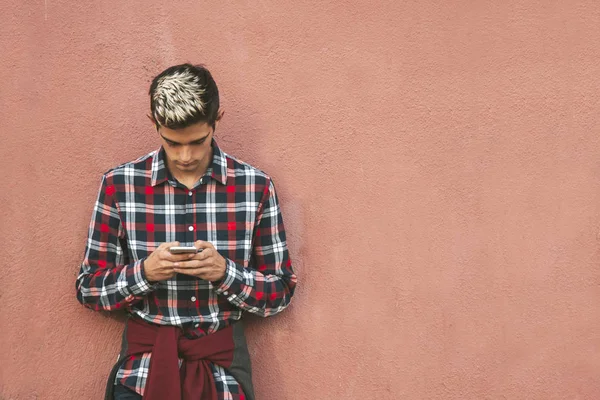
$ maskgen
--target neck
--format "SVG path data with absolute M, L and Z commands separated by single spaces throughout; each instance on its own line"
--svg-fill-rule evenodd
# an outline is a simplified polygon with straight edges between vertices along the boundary
M 182 171 L 178 169 L 172 164 L 171 160 L 167 160 L 167 166 L 172 176 L 178 181 L 190 189 L 194 186 L 199 179 L 204 175 L 209 166 L 212 162 L 213 156 L 213 152 L 211 148 L 210 152 L 204 160 L 202 160 L 200 164 L 196 170 L 192 171 Z

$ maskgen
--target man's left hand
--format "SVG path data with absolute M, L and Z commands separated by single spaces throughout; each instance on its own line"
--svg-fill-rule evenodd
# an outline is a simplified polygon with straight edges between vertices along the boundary
M 176 263 L 174 270 L 178 273 L 189 275 L 209 281 L 218 281 L 224 278 L 226 269 L 226 259 L 222 257 L 210 242 L 202 241 L 195 241 L 194 246 L 199 249 L 198 253 L 190 255 L 190 260 Z

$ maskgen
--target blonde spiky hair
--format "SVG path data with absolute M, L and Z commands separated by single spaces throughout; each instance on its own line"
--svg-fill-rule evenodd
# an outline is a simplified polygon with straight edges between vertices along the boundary
M 210 73 L 203 65 L 196 66 L 189 64 L 184 64 L 171 67 L 159 74 L 153 81 L 150 88 L 151 108 L 152 114 L 157 124 L 173 129 L 183 128 L 198 122 L 205 122 L 213 126 L 218 117 L 219 101 L 218 89 L 215 82 Z

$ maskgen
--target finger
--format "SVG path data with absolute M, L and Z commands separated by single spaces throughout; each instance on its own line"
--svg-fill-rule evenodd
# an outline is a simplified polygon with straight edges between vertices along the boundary
M 166 249 L 161 252 L 161 259 L 168 261 L 174 262 L 178 262 L 188 260 L 194 256 L 196 254 L 188 254 L 184 253 L 180 254 L 175 254 L 171 253 L 168 249 Z
M 161 245 L 157 248 L 162 250 L 167 249 L 170 247 L 179 246 L 180 244 L 180 242 L 178 241 L 174 241 L 172 242 L 166 242 L 161 244 Z
M 177 262 L 175 268 L 185 269 L 204 268 L 209 267 L 213 265 L 213 262 L 210 260 L 197 260 L 193 259 L 195 260 L 181 261 L 183 262 Z
M 167 255 L 165 254 L 170 252 L 167 250 L 171 247 L 175 246 L 179 246 L 179 241 L 174 241 L 176 242 L 166 242 L 159 245 L 159 247 L 154 251 L 158 253 L 160 258 L 164 258 L 163 257 Z
M 175 262 L 189 261 L 191 257 L 190 258 L 190 254 L 171 254 L 169 251 L 168 253 L 165 257 L 165 260 Z M 191 254 L 191 255 L 193 259 L 194 254 Z
M 196 260 L 204 260 L 214 255 L 215 250 L 210 248 L 208 249 L 199 249 L 198 253 L 195 254 L 190 257 Z
M 198 268 L 195 269 L 193 268 L 189 269 L 182 269 L 180 270 L 176 269 L 176 272 L 187 275 L 197 277 L 202 279 L 206 279 L 206 277 L 210 276 L 211 272 L 204 270 L 206 269 Z
M 196 264 L 200 262 L 196 260 L 188 260 L 186 261 L 177 262 L 174 264 L 174 268 L 177 269 L 187 270 L 188 269 L 198 268 L 200 266 Z
M 163 252 L 164 251 L 168 249 L 169 247 L 174 246 L 180 242 L 166 242 L 168 243 L 163 243 L 159 244 L 157 248 L 152 251 L 152 253 L 156 253 L 157 254 L 159 258 L 163 258 L 161 256 Z
M 181 261 L 187 258 L 185 254 L 172 254 L 167 248 L 162 250 L 159 253 L 159 258 L 162 260 L 173 262 L 177 261 Z
M 214 251 L 214 247 L 212 243 L 207 241 L 206 241 L 199 240 L 194 243 L 194 246 L 198 248 L 199 249 L 213 249 Z
M 159 262 L 159 268 L 160 272 L 167 273 L 171 273 L 174 269 L 175 268 L 177 263 L 175 262 L 168 261 L 164 260 L 161 260 L 160 264 Z

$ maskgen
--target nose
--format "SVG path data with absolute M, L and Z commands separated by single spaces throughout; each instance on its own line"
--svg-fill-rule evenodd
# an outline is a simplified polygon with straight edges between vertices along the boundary
M 191 149 L 187 146 L 183 146 L 180 152 L 180 158 L 181 162 L 186 163 L 188 163 L 190 160 L 191 162 Z

